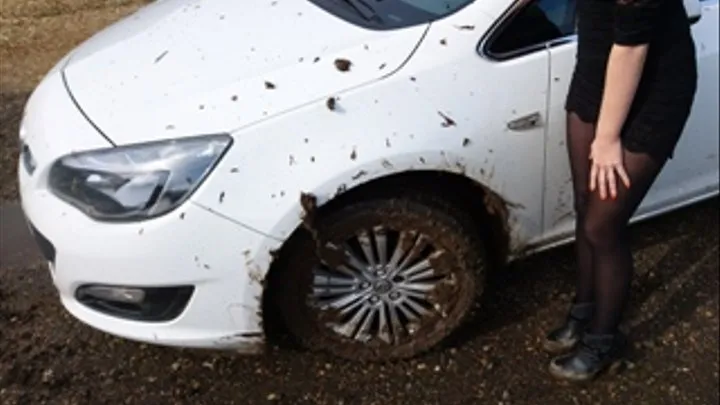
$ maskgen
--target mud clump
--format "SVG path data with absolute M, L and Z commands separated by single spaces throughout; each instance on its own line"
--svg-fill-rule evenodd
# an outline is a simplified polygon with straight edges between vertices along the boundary
M 443 121 L 441 125 L 446 128 L 449 127 L 456 126 L 456 122 L 451 118 L 442 112 L 438 111 L 438 114 L 442 117 Z
M 248 273 L 248 277 L 251 281 L 256 283 L 262 286 L 266 286 L 266 280 L 262 272 L 259 268 L 253 268 L 249 265 Z
M 347 191 L 347 186 L 346 184 L 342 184 L 338 186 L 336 190 L 336 196 L 341 194 Z
M 302 192 L 300 198 L 300 204 L 303 211 L 302 223 L 304 227 L 314 233 L 314 225 L 316 217 L 317 205 L 317 198 L 314 194 Z
M 335 111 L 337 106 L 337 101 L 335 97 L 331 97 L 326 100 L 326 107 L 331 111 Z
M 267 81 L 265 81 L 264 85 L 266 89 L 271 90 L 276 89 L 276 85 L 274 83 Z
M 346 259 L 343 249 L 332 242 L 324 240 L 316 225 L 318 207 L 317 202 L 317 198 L 314 194 L 302 192 L 300 198 L 300 202 L 303 212 L 302 223 L 305 229 L 309 231 L 315 243 L 315 252 L 318 258 L 330 267 L 338 267 L 345 263 Z
M 352 63 L 352 62 L 346 59 L 340 58 L 339 58 L 334 61 L 334 64 L 337 70 L 343 72 L 347 72 L 351 69 Z

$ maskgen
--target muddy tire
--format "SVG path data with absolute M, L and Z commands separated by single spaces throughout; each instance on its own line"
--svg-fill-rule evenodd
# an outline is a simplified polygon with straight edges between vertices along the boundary
M 312 350 L 322 350 L 346 359 L 362 361 L 384 361 L 412 357 L 437 345 L 459 326 L 473 305 L 484 284 L 485 267 L 484 252 L 471 218 L 462 211 L 438 199 L 414 193 L 400 197 L 377 198 L 351 203 L 329 213 L 318 213 L 301 236 L 290 241 L 283 257 L 283 270 L 278 287 L 278 307 L 289 331 L 306 347 Z

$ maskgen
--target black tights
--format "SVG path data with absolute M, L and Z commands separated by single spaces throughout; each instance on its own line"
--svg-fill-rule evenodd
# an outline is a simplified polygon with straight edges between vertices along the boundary
M 648 191 L 664 164 L 646 154 L 623 151 L 624 166 L 631 180 L 631 186 L 628 190 L 618 178 L 617 199 L 601 200 L 598 191 L 589 193 L 589 178 L 591 162 L 589 158 L 591 144 L 594 138 L 595 124 L 583 122 L 575 113 L 569 113 L 567 120 L 567 142 L 572 174 L 575 200 L 576 222 L 576 250 L 578 275 L 575 303 L 596 302 L 595 311 L 590 330 L 593 334 L 608 334 L 616 332 L 628 299 L 633 269 L 633 263 L 628 234 L 628 222 Z

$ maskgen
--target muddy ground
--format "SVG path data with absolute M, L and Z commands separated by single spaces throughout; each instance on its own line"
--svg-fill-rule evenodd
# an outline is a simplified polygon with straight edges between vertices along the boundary
M 539 337 L 559 316 L 572 290 L 571 249 L 562 248 L 527 259 L 493 276 L 479 316 L 471 320 L 456 341 L 416 359 L 385 365 L 362 366 L 285 345 L 273 348 L 264 356 L 245 357 L 230 353 L 154 347 L 114 338 L 86 327 L 70 317 L 59 304 L 45 267 L 0 268 L 0 404 L 319 404 L 372 405 L 434 404 L 455 405 L 486 404 L 571 405 L 582 404 L 715 405 L 718 401 L 718 199 L 633 228 L 638 272 L 634 288 L 633 309 L 627 321 L 635 344 L 628 369 L 616 376 L 607 376 L 585 387 L 565 387 L 551 380 L 545 372 L 548 356 L 539 350 Z
M 628 370 L 617 376 L 606 376 L 590 386 L 565 387 L 552 381 L 545 371 L 548 357 L 539 350 L 540 335 L 558 320 L 572 290 L 572 251 L 567 247 L 526 259 L 492 276 L 478 316 L 470 320 L 456 340 L 415 360 L 383 365 L 362 366 L 287 346 L 273 347 L 265 356 L 243 357 L 236 354 L 154 347 L 115 338 L 90 329 L 73 319 L 62 309 L 43 265 L 14 267 L 0 266 L 0 404 L 290 404 L 377 405 L 432 404 L 463 405 L 478 404 L 507 405 L 648 404 L 713 405 L 718 403 L 718 199 L 714 199 L 633 228 L 637 267 L 632 308 L 627 324 L 635 343 Z M 0 146 L 1 150 L 0 195 L 5 202 L 14 199 L 15 132 L 22 104 L 39 77 L 68 49 L 100 27 L 132 10 L 139 1 L 124 0 L 2 0 L 0 14 Z

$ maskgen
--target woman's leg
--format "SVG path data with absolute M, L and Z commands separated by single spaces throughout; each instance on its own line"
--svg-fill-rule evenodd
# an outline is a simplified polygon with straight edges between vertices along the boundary
M 573 380 L 586 380 L 591 378 L 618 358 L 624 344 L 623 338 L 618 329 L 628 298 L 633 270 L 633 263 L 628 236 L 628 222 L 647 193 L 665 163 L 642 153 L 635 153 L 624 150 L 624 166 L 631 180 L 631 186 L 629 190 L 619 183 L 617 198 L 602 200 L 597 192 L 591 193 L 588 197 L 585 215 L 581 230 L 589 245 L 592 252 L 592 266 L 594 273 L 594 294 L 596 306 L 591 325 L 578 348 L 570 354 L 556 358 L 551 362 L 550 371 L 556 377 Z
M 567 133 L 566 138 L 572 178 L 574 197 L 574 207 L 576 215 L 576 229 L 575 252 L 577 269 L 575 299 L 566 316 L 564 324 L 549 333 L 545 340 L 544 345 L 545 350 L 552 353 L 559 353 L 572 349 L 579 340 L 592 315 L 595 290 L 595 283 L 593 267 L 593 254 L 591 246 L 583 230 L 587 211 L 589 192 L 590 152 L 595 130 L 594 124 L 582 121 L 577 114 L 570 112 L 567 116 Z
M 592 193 L 589 197 L 586 216 L 583 226 L 583 232 L 593 251 L 593 263 L 595 282 L 596 312 L 590 330 L 594 334 L 615 334 L 628 298 L 633 270 L 633 263 L 629 239 L 628 222 L 646 195 L 665 163 L 658 161 L 647 154 L 630 152 L 625 150 L 623 154 L 625 168 L 631 180 L 631 185 L 629 189 L 619 184 L 617 197 L 613 199 L 601 200 L 598 193 Z
M 575 300 L 576 303 L 589 303 L 594 301 L 594 291 L 593 251 L 583 227 L 586 220 L 589 194 L 589 183 L 591 163 L 589 158 L 595 133 L 595 124 L 583 122 L 576 114 L 572 113 L 568 115 L 567 142 L 572 178 L 576 219 L 575 226 L 576 230 L 575 251 L 577 272 Z

